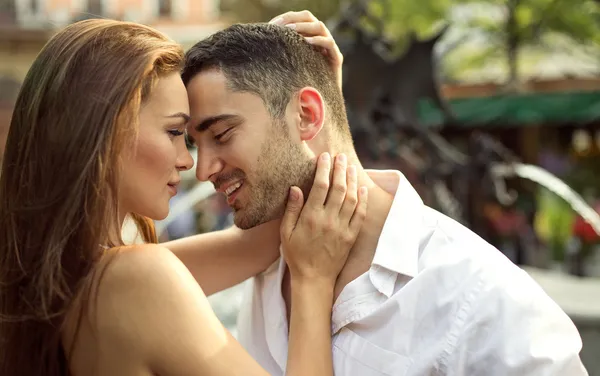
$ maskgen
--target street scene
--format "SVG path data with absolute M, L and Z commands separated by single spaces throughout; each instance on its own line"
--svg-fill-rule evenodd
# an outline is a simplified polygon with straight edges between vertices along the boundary
M 354 146 L 364 169 L 400 170 L 428 206 L 470 229 L 527 273 L 564 310 L 577 327 L 584 345 L 580 357 L 590 375 L 600 376 L 600 164 L 600 1 L 588 0 L 292 0 L 6 0 L 0 6 L 0 162 L 3 154 L 14 106 L 24 78 L 43 45 L 61 28 L 84 19 L 107 18 L 140 23 L 160 30 L 188 50 L 198 41 L 235 23 L 266 22 L 287 11 L 307 9 L 326 25 L 343 55 L 342 90 Z M 224 196 L 216 192 L 211 182 L 199 182 L 195 168 L 182 172 L 178 193 L 169 201 L 170 213 L 165 219 L 154 222 L 160 243 L 224 229 L 234 226 L 234 215 Z M 253 279 L 208 297 L 214 311 L 233 336 L 238 338 L 238 313 L 244 302 L 243 290 L 251 291 Z M 123 234 L 133 243 L 138 241 L 135 227 L 124 227 Z M 198 165 L 197 146 L 188 141 L 187 148 Z

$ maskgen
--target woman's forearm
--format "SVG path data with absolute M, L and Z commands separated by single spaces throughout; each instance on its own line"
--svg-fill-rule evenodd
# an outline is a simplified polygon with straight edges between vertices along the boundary
M 241 230 L 235 227 L 220 231 L 196 235 L 164 243 L 162 245 L 171 250 L 184 264 L 188 268 L 207 296 L 233 286 L 263 271 L 279 257 L 279 221 L 273 221 L 249 230 Z
M 333 302 L 333 284 L 329 281 L 296 281 L 292 280 L 292 284 L 289 343 L 287 368 L 286 375 L 291 376 L 333 376 L 333 371 L 331 336 L 331 313 Z

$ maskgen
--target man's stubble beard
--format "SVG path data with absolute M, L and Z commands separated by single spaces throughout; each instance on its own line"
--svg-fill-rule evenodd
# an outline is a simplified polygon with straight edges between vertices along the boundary
M 316 168 L 316 162 L 307 155 L 299 144 L 292 142 L 286 131 L 287 127 L 285 124 L 274 124 L 272 134 L 263 145 L 255 169 L 250 175 L 253 179 L 252 185 L 248 187 L 248 197 L 244 207 L 234 211 L 234 224 L 241 229 L 249 229 L 264 223 L 281 218 L 284 213 L 290 187 L 297 186 L 303 190 L 306 199 L 312 185 Z

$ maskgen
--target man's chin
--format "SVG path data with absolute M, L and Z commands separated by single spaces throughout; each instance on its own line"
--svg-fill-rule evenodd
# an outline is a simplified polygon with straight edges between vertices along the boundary
M 258 226 L 269 221 L 265 220 L 260 220 L 253 218 L 249 218 L 239 211 L 235 211 L 233 221 L 236 227 L 240 229 L 245 230 L 253 228 Z
M 236 227 L 243 230 L 247 230 L 255 227 L 261 224 L 262 223 L 251 222 L 247 220 L 244 218 L 239 218 L 238 216 L 234 215 L 234 219 L 233 221 Z
M 236 227 L 240 229 L 245 230 L 253 228 L 271 221 L 277 220 L 282 218 L 284 211 L 283 207 L 282 209 L 273 212 L 266 215 L 248 215 L 246 211 L 242 209 L 235 210 L 233 214 L 233 221 Z

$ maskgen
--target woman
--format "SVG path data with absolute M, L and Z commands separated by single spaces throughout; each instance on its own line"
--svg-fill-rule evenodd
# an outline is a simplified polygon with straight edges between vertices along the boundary
M 150 244 L 157 241 L 149 219 L 162 219 L 168 214 L 168 201 L 176 192 L 180 171 L 191 168 L 193 162 L 182 139 L 189 111 L 185 89 L 178 74 L 184 56 L 180 47 L 160 33 L 142 25 L 104 20 L 88 20 L 69 26 L 52 38 L 37 57 L 23 84 L 12 119 L 0 182 L 0 375 L 262 375 L 267 374 L 235 342 L 214 316 L 203 292 L 180 260 L 164 247 Z M 301 191 L 293 186 L 281 227 L 282 240 L 292 279 L 294 305 L 291 314 L 288 375 L 332 375 L 329 327 L 334 283 L 366 212 L 366 195 L 361 193 L 357 206 L 356 176 L 337 163 L 333 177 L 334 183 L 347 186 L 347 192 L 313 189 L 304 208 Z M 135 219 L 148 245 L 124 246 L 119 231 L 127 214 Z M 315 187 L 328 183 L 332 161 L 319 158 Z M 337 220 L 336 233 L 320 234 L 318 224 Z

